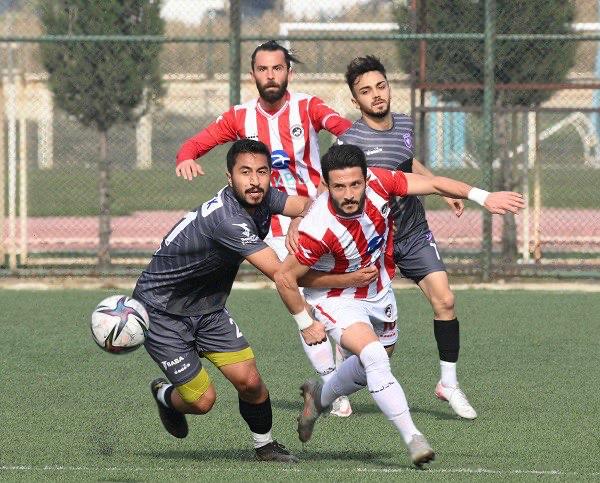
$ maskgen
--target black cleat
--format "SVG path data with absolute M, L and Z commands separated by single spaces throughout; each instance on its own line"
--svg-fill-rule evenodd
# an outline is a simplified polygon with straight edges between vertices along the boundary
M 286 449 L 284 445 L 280 444 L 276 441 L 273 441 L 265 445 L 255 449 L 257 461 L 272 461 L 286 463 L 298 463 L 299 461 L 297 457 L 293 455 Z
M 188 425 L 184 414 L 174 409 L 166 407 L 158 400 L 157 395 L 159 389 L 164 385 L 169 383 L 165 378 L 158 378 L 151 382 L 150 386 L 153 397 L 158 407 L 159 415 L 165 429 L 173 436 L 177 438 L 185 438 L 188 434 Z

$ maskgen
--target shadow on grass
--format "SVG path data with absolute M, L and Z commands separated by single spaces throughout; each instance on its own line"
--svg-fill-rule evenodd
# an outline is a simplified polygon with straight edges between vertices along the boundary
M 414 468 L 409 463 L 393 463 L 394 459 L 405 459 L 405 455 L 401 452 L 395 451 L 386 452 L 378 451 L 347 451 L 340 447 L 340 450 L 318 451 L 307 450 L 294 453 L 302 462 L 326 462 L 353 461 L 363 464 L 367 462 L 387 468 Z M 154 450 L 135 452 L 134 455 L 153 459 L 191 460 L 209 462 L 235 461 L 256 462 L 253 451 L 249 449 L 229 448 L 214 448 L 199 450 L 174 450 L 160 451 Z
M 362 415 L 380 414 L 381 412 L 374 402 L 372 403 L 355 403 L 351 401 L 353 411 L 351 418 Z M 439 420 L 455 420 L 459 418 L 452 413 L 416 407 L 411 407 L 411 412 L 414 414 L 425 414 L 433 417 Z M 271 401 L 274 408 L 291 411 L 295 413 L 301 411 L 303 406 L 301 399 L 297 402 L 291 402 L 288 400 L 284 400 L 272 399 Z

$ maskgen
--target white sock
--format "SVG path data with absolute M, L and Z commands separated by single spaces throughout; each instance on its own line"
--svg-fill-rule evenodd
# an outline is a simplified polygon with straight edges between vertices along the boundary
M 408 404 L 403 390 L 391 371 L 388 356 L 382 344 L 377 341 L 367 345 L 360 353 L 360 359 L 365 369 L 369 391 L 379 408 L 400 432 L 404 440 L 408 444 L 415 434 L 421 434 L 415 426 L 410 415 Z
M 158 389 L 157 394 L 157 399 L 166 407 L 170 408 L 172 407 L 169 400 L 169 402 L 168 403 L 165 399 L 165 394 L 166 390 L 170 388 L 173 384 L 164 384 Z
M 310 346 L 306 344 L 301 334 L 300 337 L 302 346 L 312 366 L 325 384 L 335 373 L 335 363 L 331 344 L 328 340 L 322 343 Z
M 321 405 L 325 407 L 329 406 L 336 399 L 340 396 L 352 394 L 365 387 L 367 383 L 366 374 L 361 362 L 357 356 L 353 355 L 344 361 L 337 369 L 330 379 L 326 382 L 322 389 L 321 396 Z
M 456 363 L 444 361 L 440 360 L 441 380 L 442 385 L 449 387 L 455 387 L 458 385 L 456 369 Z
M 269 432 L 268 432 L 264 434 L 260 434 L 252 432 L 253 443 L 255 448 L 259 448 L 273 441 L 272 435 L 270 430 Z

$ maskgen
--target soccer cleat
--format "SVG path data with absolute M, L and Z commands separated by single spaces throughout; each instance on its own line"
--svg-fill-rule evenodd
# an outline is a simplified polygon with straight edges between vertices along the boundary
M 311 438 L 315 423 L 319 416 L 327 409 L 322 407 L 320 401 L 321 397 L 322 385 L 320 382 L 311 379 L 305 382 L 301 387 L 301 395 L 304 399 L 304 406 L 302 411 L 297 418 L 298 424 L 297 429 L 300 441 L 304 443 L 308 441 Z
M 467 399 L 463 391 L 458 386 L 452 387 L 442 385 L 441 380 L 437 385 L 435 391 L 435 396 L 439 399 L 448 402 L 455 413 L 459 416 L 466 419 L 475 419 L 478 415 Z
M 347 396 L 339 396 L 332 404 L 332 409 L 329 414 L 339 417 L 349 417 L 352 413 L 352 409 L 349 400 Z
M 188 425 L 184 414 L 172 408 L 167 407 L 160 402 L 157 397 L 158 390 L 164 385 L 169 383 L 165 378 L 157 378 L 150 385 L 153 396 L 158 407 L 159 415 L 165 429 L 173 436 L 177 438 L 185 438 L 188 434 Z
M 255 449 L 257 460 L 264 461 L 271 461 L 287 463 L 295 463 L 299 462 L 298 458 L 290 453 L 285 447 L 284 445 L 280 444 L 276 441 L 273 441 L 265 445 Z
M 424 436 L 420 434 L 415 434 L 408 445 L 408 449 L 409 455 L 414 465 L 420 468 L 425 464 L 435 460 L 435 454 L 430 446 Z

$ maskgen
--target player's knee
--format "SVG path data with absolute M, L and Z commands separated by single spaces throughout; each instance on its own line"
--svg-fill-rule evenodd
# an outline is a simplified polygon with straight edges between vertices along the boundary
M 263 391 L 264 385 L 261 377 L 258 370 L 253 370 L 248 372 L 247 376 L 241 381 L 236 384 L 236 388 L 239 394 L 246 399 L 253 399 L 261 395 Z
M 197 400 L 190 404 L 194 411 L 194 414 L 205 414 L 209 412 L 212 408 L 216 400 L 216 391 L 212 390 L 211 392 L 210 390 L 205 393 Z
M 453 292 L 449 290 L 438 296 L 432 298 L 432 304 L 437 313 L 448 312 L 453 312 L 454 310 L 455 298 Z
M 359 357 L 364 368 L 367 373 L 372 372 L 386 372 L 390 371 L 389 355 L 386 349 L 379 341 L 374 341 L 365 346 L 360 353 Z

